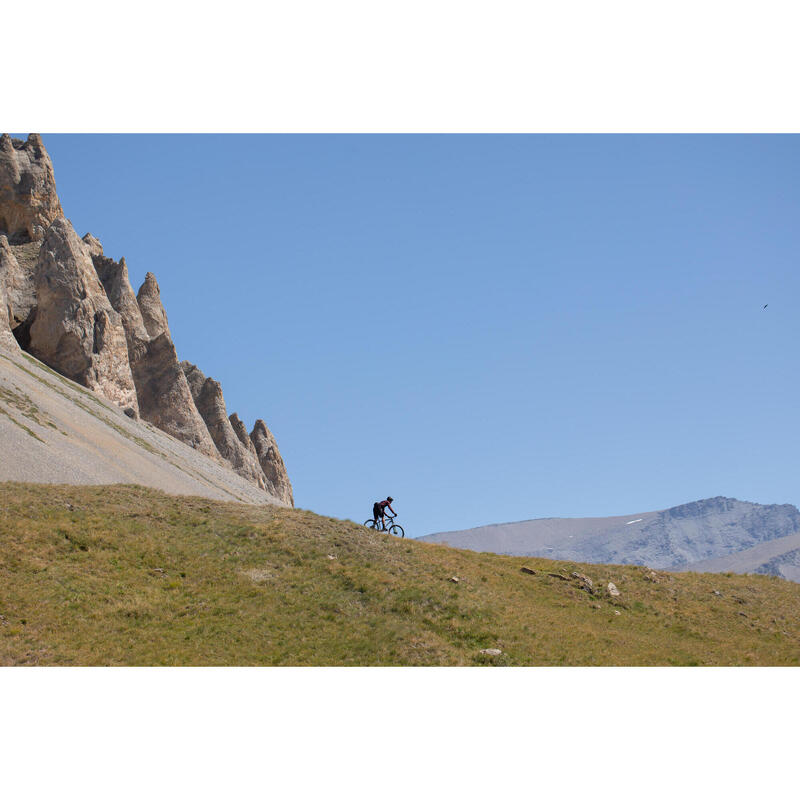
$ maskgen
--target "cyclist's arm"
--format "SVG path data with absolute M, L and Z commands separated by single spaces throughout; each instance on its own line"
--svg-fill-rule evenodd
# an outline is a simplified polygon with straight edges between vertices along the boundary
M 392 508 L 390 504 L 387 504 L 387 507 L 391 510 L 392 514 L 396 516 L 396 513 L 393 508 Z

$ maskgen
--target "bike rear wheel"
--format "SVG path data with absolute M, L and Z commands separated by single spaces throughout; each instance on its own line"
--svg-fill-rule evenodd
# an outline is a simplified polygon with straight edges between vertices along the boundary
M 388 532 L 392 535 L 394 535 L 404 539 L 404 529 L 399 525 L 393 524 L 389 527 Z
M 365 521 L 364 526 L 373 530 L 378 529 L 378 525 L 375 521 L 374 519 L 367 519 L 369 520 Z

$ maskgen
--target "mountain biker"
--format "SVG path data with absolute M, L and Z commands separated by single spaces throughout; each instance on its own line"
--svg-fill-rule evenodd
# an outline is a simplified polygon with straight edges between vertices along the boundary
M 385 509 L 388 507 L 392 514 L 396 516 L 396 513 L 391 505 L 393 498 L 389 495 L 386 500 L 378 501 L 373 504 L 373 517 L 376 523 L 380 520 L 382 530 L 386 531 L 385 522 Z

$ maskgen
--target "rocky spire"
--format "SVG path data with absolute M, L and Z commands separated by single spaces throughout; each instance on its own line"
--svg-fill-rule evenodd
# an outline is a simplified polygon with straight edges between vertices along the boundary
M 289 505 L 294 506 L 292 487 L 275 439 L 263 420 L 258 419 L 250 436 L 255 449 L 263 472 L 267 480 L 267 490 L 276 497 Z
M 0 233 L 5 234 L 12 244 L 41 240 L 50 224 L 63 214 L 57 194 L 52 163 L 38 134 L 30 134 L 27 141 L 13 139 L 6 133 L 0 136 Z
M 120 316 L 112 307 L 94 269 L 88 249 L 78 237 L 67 219 L 60 217 L 52 223 L 45 234 L 39 254 L 34 280 L 37 302 L 36 316 L 31 326 L 29 352 L 57 371 L 105 397 L 134 415 L 138 414 L 138 404 L 129 362 L 125 333 Z
M 104 255 L 103 247 L 100 241 L 89 232 L 87 232 L 82 238 L 82 239 L 92 257 Z
M 138 301 L 130 283 L 125 258 L 117 262 L 103 255 L 102 243 L 88 233 L 83 240 L 92 253 L 92 261 L 112 306 L 120 315 L 126 336 L 130 364 L 142 418 L 195 449 L 221 462 L 221 458 L 201 417 L 195 406 L 186 378 L 180 366 L 168 327 L 152 339 L 146 329 Z M 155 289 L 154 295 L 160 305 L 158 287 L 155 278 L 151 276 Z M 161 314 L 167 319 L 162 307 Z
M 266 480 L 255 453 L 243 445 L 228 418 L 220 384 L 211 378 L 207 378 L 197 367 L 189 362 L 185 361 L 180 363 L 186 376 L 197 408 L 204 421 L 219 452 L 233 467 L 237 473 L 266 490 Z
M 235 412 L 229 416 L 229 420 L 234 431 L 241 444 L 257 458 L 257 454 L 254 446 L 248 435 L 246 427 L 242 421 Z
M 146 346 L 150 338 L 146 330 L 135 294 L 130 283 L 126 262 L 124 258 L 117 262 L 103 255 L 99 241 L 92 236 L 88 243 L 86 235 L 83 240 L 92 253 L 92 263 L 112 306 L 120 315 L 125 330 L 129 356 L 131 363 L 140 359 L 146 350 Z
M 166 313 L 160 298 L 160 289 L 153 273 L 147 272 L 143 283 L 138 292 L 137 299 L 145 327 L 150 337 L 154 338 L 169 330 Z

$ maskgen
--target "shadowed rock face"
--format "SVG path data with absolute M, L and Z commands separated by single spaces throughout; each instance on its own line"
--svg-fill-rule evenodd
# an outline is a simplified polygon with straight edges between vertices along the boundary
M 233 467 L 236 472 L 264 489 L 267 489 L 265 477 L 255 454 L 243 445 L 236 433 L 227 414 L 220 384 L 215 380 L 208 378 L 193 364 L 183 361 L 181 366 L 187 378 L 195 404 L 203 419 L 219 452 Z
M 112 306 L 120 315 L 128 343 L 129 357 L 132 361 L 141 356 L 146 348 L 146 343 L 150 338 L 145 327 L 136 297 L 130 284 L 126 262 L 124 258 L 117 262 L 103 255 L 100 245 L 100 253 L 92 252 L 91 256 L 94 267 Z M 96 251 L 99 242 L 91 236 L 91 244 L 86 245 L 92 251 Z M 82 240 L 87 243 L 87 236 Z
M 93 252 L 92 261 L 112 306 L 120 315 L 126 336 L 128 353 L 141 416 L 160 429 L 216 460 L 222 461 L 203 420 L 196 408 L 185 376 L 180 366 L 168 327 L 163 329 L 157 336 L 151 338 L 146 329 L 137 299 L 130 284 L 125 258 L 117 262 L 103 255 L 102 244 L 88 233 L 83 241 Z M 151 296 L 148 300 L 151 313 L 159 313 L 153 308 L 154 298 L 160 306 L 160 294 L 154 276 L 149 275 Z M 162 308 L 161 316 L 167 318 Z
M 0 280 L 0 352 L 5 351 L 15 351 L 19 349 L 18 343 L 13 335 L 9 322 L 8 313 L 8 302 L 2 280 Z
M 16 256 L 15 248 L 10 245 L 6 236 L 0 234 L 0 283 L 5 291 L 4 307 L 7 312 L 7 320 L 11 330 L 21 326 L 29 325 L 32 320 L 36 305 L 36 299 L 34 281 L 34 271 L 27 267 L 20 264 Z
M 184 374 L 180 366 L 175 348 L 167 330 L 147 343 L 145 355 L 134 364 L 133 371 L 138 393 L 141 415 L 159 428 L 216 460 L 221 461 L 220 454 L 201 415 L 196 407 Z
M 89 252 L 66 219 L 60 217 L 47 229 L 39 255 L 34 281 L 37 300 L 36 317 L 30 329 L 30 352 L 55 370 L 100 394 L 123 408 L 129 408 L 138 414 L 138 404 L 129 362 L 125 333 L 120 316 L 112 307 L 94 269 Z
M 229 416 L 229 420 L 236 436 L 244 447 L 257 459 L 257 454 L 254 446 L 247 432 L 246 426 L 244 424 L 235 412 Z
M 266 478 L 268 491 L 289 505 L 294 506 L 292 487 L 282 458 L 279 451 L 274 437 L 262 419 L 258 419 L 255 424 L 250 437 L 258 457 L 259 462 Z
M 40 240 L 51 223 L 63 214 L 57 194 L 52 163 L 38 134 L 31 134 L 25 142 L 3 134 L 0 138 L 0 232 L 6 235 L 12 244 Z
M 198 367 L 188 361 L 184 360 L 180 364 L 188 383 L 193 398 L 196 398 L 200 393 L 207 378 Z

